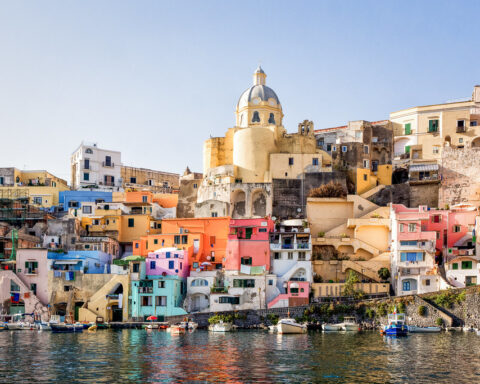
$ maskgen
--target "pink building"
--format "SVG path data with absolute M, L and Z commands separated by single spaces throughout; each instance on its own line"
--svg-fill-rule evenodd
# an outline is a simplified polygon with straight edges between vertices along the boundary
M 289 281 L 284 283 L 286 293 L 278 295 L 275 299 L 268 303 L 268 308 L 275 308 L 295 306 L 308 305 L 309 302 L 310 284 L 309 282 L 295 281 Z
M 224 267 L 226 271 L 239 271 L 246 274 L 260 274 L 270 271 L 270 234 L 274 229 L 274 222 L 269 218 L 259 218 L 257 219 L 232 219 L 230 222 L 230 233 L 228 237 Z
M 41 303 L 45 305 L 49 303 L 48 290 L 48 270 L 47 249 L 35 248 L 30 249 L 18 249 L 16 257 L 16 269 L 17 275 L 24 284 L 30 289 L 33 294 L 37 296 Z
M 146 276 L 159 276 L 176 275 L 182 278 L 186 278 L 189 273 L 189 269 L 187 251 L 181 250 L 173 247 L 171 248 L 163 248 L 156 251 L 148 253 L 146 260 Z
M 458 205 L 449 210 L 434 210 L 424 206 L 412 208 L 394 204 L 391 211 L 392 225 L 392 273 L 394 289 L 397 295 L 421 293 L 429 292 L 457 285 L 454 278 L 449 278 L 448 273 L 443 273 L 441 265 L 448 271 L 451 263 L 460 256 L 467 256 L 474 257 L 474 246 L 473 233 L 477 211 L 472 205 Z

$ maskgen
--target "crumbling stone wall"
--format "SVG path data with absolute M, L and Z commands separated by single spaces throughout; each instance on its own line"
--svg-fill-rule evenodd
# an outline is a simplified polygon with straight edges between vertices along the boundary
M 463 148 L 461 149 L 446 147 L 443 150 L 440 170 L 442 178 L 441 187 L 439 193 L 439 206 L 444 207 L 447 205 L 451 206 L 458 203 L 467 202 L 478 206 L 480 202 L 480 148 Z

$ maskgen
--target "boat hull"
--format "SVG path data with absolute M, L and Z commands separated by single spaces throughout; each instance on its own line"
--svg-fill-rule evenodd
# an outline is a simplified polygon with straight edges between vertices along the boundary
M 408 332 L 408 330 L 406 326 L 401 326 L 399 327 L 388 327 L 384 330 L 384 334 L 388 336 L 407 336 Z
M 342 326 L 338 324 L 322 324 L 322 328 L 324 331 L 333 332 L 337 332 L 342 330 Z
M 62 324 L 51 324 L 51 329 L 53 333 L 79 333 L 83 332 L 83 325 Z
M 342 325 L 342 330 L 352 332 L 358 332 L 359 330 L 359 326 L 356 324 L 346 324 Z
M 303 325 L 299 324 L 283 323 L 280 322 L 277 326 L 277 332 L 281 334 L 299 334 L 306 333 L 307 331 L 307 327 Z
M 209 331 L 216 332 L 229 332 L 233 330 L 233 324 L 231 323 L 221 323 L 223 324 L 218 323 L 209 326 Z
M 441 328 L 439 327 L 424 327 L 408 326 L 408 332 L 413 333 L 436 333 L 441 332 Z

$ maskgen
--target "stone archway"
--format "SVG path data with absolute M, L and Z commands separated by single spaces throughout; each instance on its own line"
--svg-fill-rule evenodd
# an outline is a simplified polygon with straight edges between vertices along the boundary
M 480 148 L 480 137 L 476 137 L 476 138 L 472 140 L 471 145 L 472 148 Z
M 253 216 L 264 217 L 266 216 L 267 210 L 267 200 L 266 193 L 262 190 L 257 190 L 253 192 L 251 202 L 252 200 L 252 207 L 251 211 Z
M 242 190 L 237 190 L 232 193 L 232 218 L 241 218 L 245 216 L 246 214 L 246 195 L 244 191 Z

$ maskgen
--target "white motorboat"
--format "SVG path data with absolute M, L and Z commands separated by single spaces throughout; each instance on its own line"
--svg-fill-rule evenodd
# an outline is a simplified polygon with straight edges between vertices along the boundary
M 208 329 L 213 332 L 229 332 L 233 330 L 233 323 L 220 321 L 220 322 L 213 324 L 210 325 Z
M 184 321 L 180 323 L 180 326 L 184 327 L 187 331 L 192 332 L 196 330 L 198 326 L 199 325 L 195 322 L 190 320 L 191 321 Z
M 13 322 L 7 324 L 9 330 L 31 330 L 36 328 L 31 324 L 24 322 Z
M 307 331 L 307 326 L 303 324 L 300 324 L 295 321 L 295 319 L 289 318 L 286 318 L 279 320 L 277 326 L 277 332 L 280 334 L 297 334 L 306 333 Z
M 322 330 L 328 332 L 337 332 L 342 330 L 342 324 L 329 324 L 326 323 L 322 324 Z
M 344 321 L 341 325 L 342 330 L 347 331 L 352 331 L 356 332 L 360 331 L 360 327 L 358 323 L 357 325 L 356 318 L 354 317 L 346 317 L 345 316 Z
M 419 327 L 411 325 L 408 325 L 408 332 L 413 333 L 436 333 L 441 332 L 441 328 L 439 327 Z
M 40 331 L 51 331 L 51 327 L 49 323 L 47 322 L 43 322 L 44 321 L 40 322 L 36 322 L 35 324 L 36 328 Z

